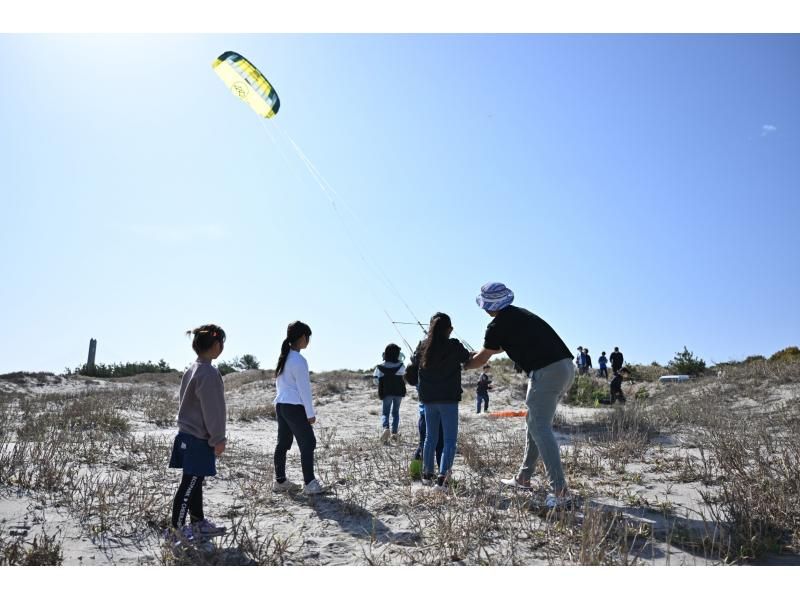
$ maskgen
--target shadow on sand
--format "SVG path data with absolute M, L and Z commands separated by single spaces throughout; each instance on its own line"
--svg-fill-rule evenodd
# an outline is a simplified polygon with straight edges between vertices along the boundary
M 358 505 L 330 495 L 322 495 L 311 498 L 307 498 L 299 496 L 295 499 L 306 503 L 316 512 L 320 519 L 334 521 L 345 532 L 357 538 L 371 538 L 377 542 L 385 542 L 407 546 L 416 544 L 419 539 L 418 534 L 410 532 L 394 532 L 382 521 L 368 510 Z

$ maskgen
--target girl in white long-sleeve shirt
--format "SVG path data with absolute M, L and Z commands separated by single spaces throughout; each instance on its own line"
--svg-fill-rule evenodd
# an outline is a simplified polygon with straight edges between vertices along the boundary
M 309 345 L 311 333 L 310 327 L 303 322 L 295 321 L 288 326 L 286 336 L 281 347 L 281 352 L 276 369 L 276 384 L 277 394 L 275 399 L 276 413 L 278 424 L 278 436 L 274 456 L 275 481 L 272 489 L 276 491 L 286 491 L 297 490 L 299 486 L 286 479 L 286 454 L 291 447 L 293 439 L 297 440 L 301 455 L 301 463 L 304 480 L 304 494 L 321 494 L 324 490 L 314 474 L 314 452 L 316 445 L 316 440 L 312 426 L 316 420 L 313 404 L 308 364 L 304 357 L 300 355 L 300 351 Z

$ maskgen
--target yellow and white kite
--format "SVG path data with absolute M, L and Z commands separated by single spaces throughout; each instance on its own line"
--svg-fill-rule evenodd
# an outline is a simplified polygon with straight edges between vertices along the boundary
M 233 94 L 249 105 L 256 113 L 265 118 L 271 118 L 277 114 L 280 106 L 280 102 L 276 91 L 265 77 L 252 63 L 236 52 L 226 51 L 213 62 L 212 67 L 215 72 L 223 81 Z

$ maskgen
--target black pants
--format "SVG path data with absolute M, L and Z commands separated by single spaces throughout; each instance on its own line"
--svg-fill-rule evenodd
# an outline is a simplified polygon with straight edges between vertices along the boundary
M 488 412 L 489 397 L 488 393 L 476 393 L 477 405 L 477 413 L 481 413 L 481 405 L 483 402 L 484 408 L 484 412 Z
M 277 443 L 274 454 L 274 466 L 276 479 L 279 483 L 286 480 L 286 455 L 292 444 L 293 438 L 297 440 L 301 455 L 301 464 L 305 485 L 315 479 L 314 470 L 314 452 L 316 445 L 316 440 L 312 425 L 309 423 L 303 406 L 279 403 L 275 405 L 278 425 L 278 434 Z
M 189 514 L 192 522 L 198 521 L 204 519 L 202 500 L 202 489 L 204 480 L 204 476 L 195 476 L 184 474 L 173 501 L 172 520 L 172 526 L 175 528 L 182 527 L 185 523 L 187 513 Z

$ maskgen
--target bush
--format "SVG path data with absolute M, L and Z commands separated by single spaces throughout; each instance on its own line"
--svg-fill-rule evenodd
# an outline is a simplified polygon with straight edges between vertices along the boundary
M 795 346 L 791 346 L 783 349 L 777 352 L 770 357 L 770 361 L 787 361 L 796 359 L 800 359 L 800 349 Z
M 276 418 L 276 409 L 274 403 L 265 403 L 267 404 L 245 407 L 238 413 L 238 421 L 243 422 L 253 422 L 263 418 L 275 420 Z
M 668 368 L 675 373 L 679 374 L 696 375 L 704 373 L 706 369 L 705 361 L 699 358 L 695 357 L 693 353 L 684 346 L 684 351 L 676 353 L 675 357 L 668 363 Z
M 223 361 L 218 363 L 218 369 L 221 375 L 225 376 L 226 375 L 234 372 L 246 370 L 256 370 L 260 368 L 260 363 L 254 355 L 250 354 L 246 354 L 241 357 L 237 356 L 227 362 Z
M 221 375 L 224 376 L 228 374 L 236 372 L 237 370 L 232 363 L 222 361 L 218 363 L 217 368 Z
M 238 365 L 240 369 L 247 370 L 254 370 L 260 368 L 260 364 L 254 355 L 250 354 L 246 354 L 238 359 Z
M 161 359 L 156 365 L 150 361 L 144 362 L 133 362 L 114 364 L 96 364 L 92 369 L 86 364 L 76 367 L 74 371 L 66 367 L 66 375 L 76 374 L 93 377 L 106 378 L 114 378 L 131 376 L 143 373 L 177 373 L 177 370 L 171 368 L 165 360 Z
M 583 406 L 595 406 L 600 399 L 608 398 L 609 391 L 605 383 L 589 376 L 578 376 L 575 382 L 570 389 L 565 400 L 565 403 Z
M 654 365 L 628 364 L 625 366 L 629 372 L 629 380 L 633 382 L 657 382 L 661 376 L 669 373 L 667 369 L 657 364 Z

